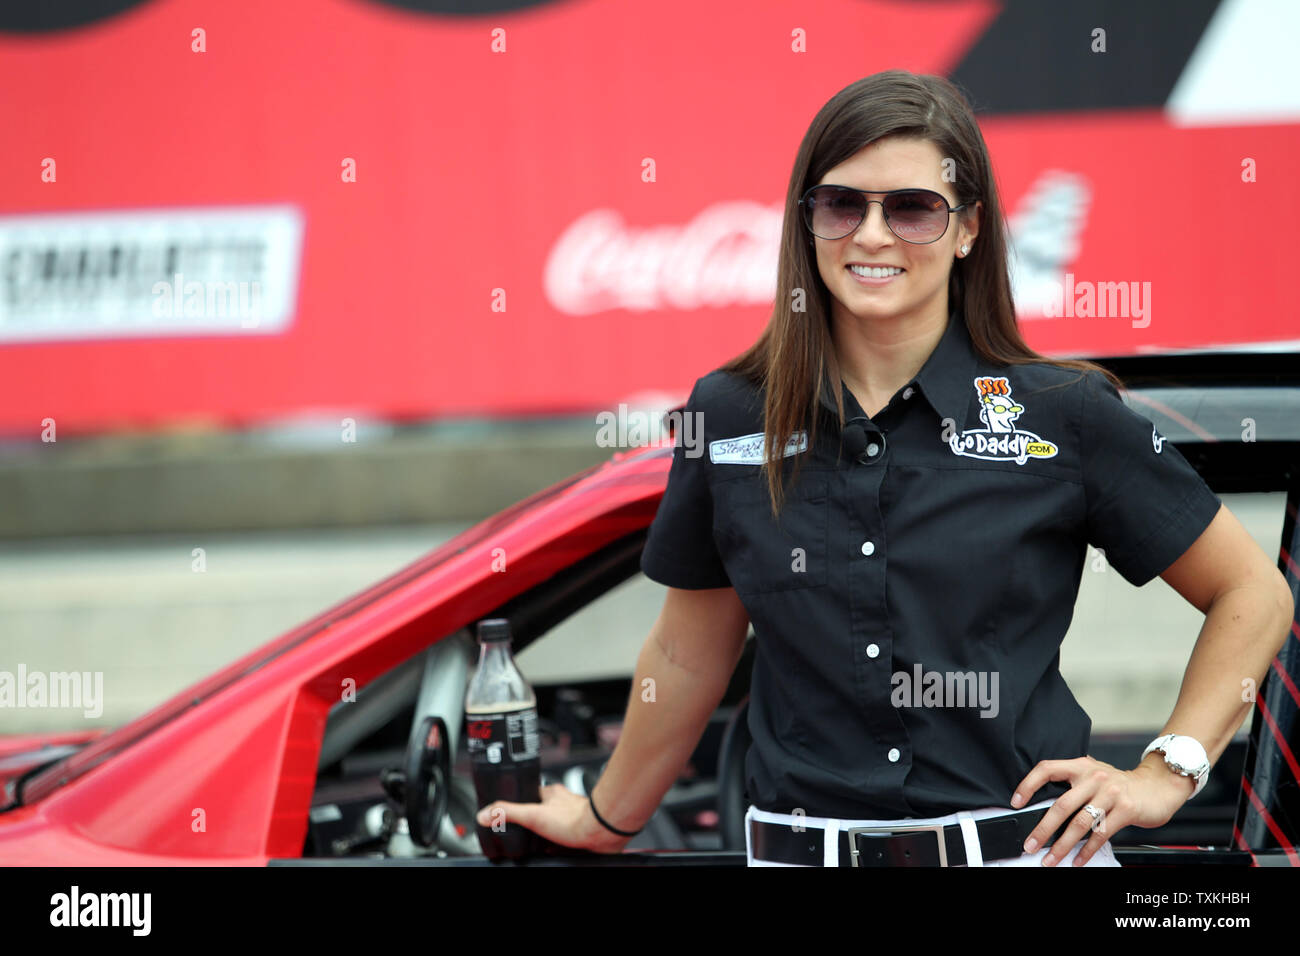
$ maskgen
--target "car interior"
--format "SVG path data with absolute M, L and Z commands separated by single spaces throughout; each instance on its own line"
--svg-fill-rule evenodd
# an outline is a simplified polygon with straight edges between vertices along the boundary
M 479 652 L 472 627 L 462 627 L 359 690 L 354 702 L 338 702 L 331 708 L 321 750 L 303 857 L 446 858 L 482 857 L 473 821 L 477 806 L 465 744 L 463 696 Z M 743 762 L 749 739 L 744 719 L 754 640 L 752 629 L 733 679 L 686 767 L 642 832 L 628 843 L 627 850 L 744 850 Z M 612 752 L 630 693 L 630 678 L 535 684 L 541 736 L 542 785 L 559 782 L 575 793 L 587 794 Z M 515 654 L 546 636 L 560 621 L 639 572 L 639 557 L 645 537 L 644 530 L 616 542 L 485 617 L 505 617 L 511 621 Z M 419 755 L 428 750 L 427 721 L 440 717 L 446 730 L 444 754 L 446 777 L 434 770 L 410 789 L 407 781 L 419 776 Z M 436 824 L 418 818 L 430 807 L 445 808 Z

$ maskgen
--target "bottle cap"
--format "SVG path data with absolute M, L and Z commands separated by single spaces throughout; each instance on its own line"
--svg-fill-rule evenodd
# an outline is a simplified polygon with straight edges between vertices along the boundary
M 480 642 L 491 641 L 511 641 L 511 633 L 508 619 L 502 618 L 480 620 L 477 625 L 477 637 Z

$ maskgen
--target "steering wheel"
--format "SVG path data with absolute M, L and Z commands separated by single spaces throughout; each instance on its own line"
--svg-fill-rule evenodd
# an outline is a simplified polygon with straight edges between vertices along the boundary
M 436 840 L 442 820 L 447 811 L 451 781 L 450 750 L 447 727 L 441 717 L 427 716 L 420 724 L 418 733 L 413 737 L 406 753 L 404 773 L 404 786 L 399 787 L 394 795 L 404 807 L 411 840 L 422 847 L 431 847 Z

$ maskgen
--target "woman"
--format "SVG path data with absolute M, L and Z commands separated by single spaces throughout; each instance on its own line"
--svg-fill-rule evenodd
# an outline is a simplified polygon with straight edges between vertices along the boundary
M 641 562 L 647 576 L 669 587 L 663 609 L 642 651 L 620 742 L 588 800 L 550 784 L 538 804 L 494 804 L 479 815 L 519 823 L 560 844 L 617 853 L 653 812 L 691 753 L 727 686 L 752 620 L 758 641 L 748 717 L 753 743 L 746 760 L 748 857 L 751 865 L 1117 865 L 1108 840 L 1124 826 L 1161 826 L 1198 790 L 1248 710 L 1241 682 L 1261 679 L 1289 629 L 1294 607 L 1283 576 L 1180 454 L 1120 400 L 1114 375 L 1088 362 L 1047 359 L 1027 348 L 1017 327 L 1008 277 L 1004 220 L 984 142 L 966 100 L 942 78 L 890 70 L 853 83 L 822 107 L 801 144 L 787 195 L 775 309 L 760 339 L 745 353 L 696 382 L 685 412 L 699 415 L 709 455 L 689 458 L 680 444 Z M 1129 770 L 1086 756 L 1091 725 L 1056 669 L 1089 542 L 1135 586 L 1158 574 L 1207 616 L 1169 722 Z

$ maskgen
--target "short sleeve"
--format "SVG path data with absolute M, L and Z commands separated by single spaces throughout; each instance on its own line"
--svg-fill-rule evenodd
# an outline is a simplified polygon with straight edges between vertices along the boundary
M 663 585 L 685 589 L 727 588 L 731 584 L 713 538 L 713 507 L 707 473 L 707 443 L 701 442 L 692 449 L 685 442 L 676 441 L 667 486 L 652 524 L 642 553 L 640 567 L 646 576 Z M 698 401 L 701 384 L 697 381 L 685 406 L 684 415 L 692 415 L 698 411 Z
M 1125 405 L 1116 388 L 1098 372 L 1086 374 L 1080 421 L 1080 454 L 1086 506 L 1086 540 L 1103 551 L 1106 559 L 1129 583 L 1140 587 L 1162 573 L 1193 544 L 1218 512 L 1222 502 L 1173 444 L 1158 433 L 1152 421 Z

